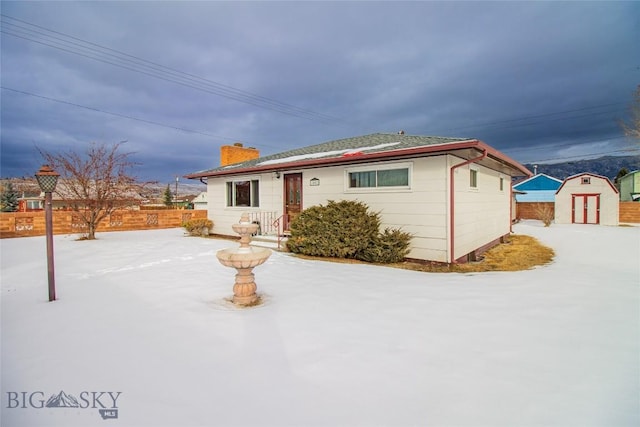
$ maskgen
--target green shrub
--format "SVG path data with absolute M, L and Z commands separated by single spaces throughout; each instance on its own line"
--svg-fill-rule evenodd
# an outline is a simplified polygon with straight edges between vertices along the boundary
M 213 226 L 213 222 L 208 219 L 193 219 L 184 223 L 183 226 L 191 236 L 209 236 L 209 231 Z
M 386 228 L 383 233 L 378 234 L 375 238 L 365 250 L 360 259 L 370 262 L 383 263 L 392 263 L 401 262 L 408 253 L 411 239 L 411 234 L 397 229 Z
M 362 260 L 370 262 L 395 262 L 403 259 L 408 252 L 411 235 L 396 229 L 386 229 L 383 233 L 379 232 L 381 223 L 380 214 L 369 212 L 367 205 L 361 202 L 344 200 L 339 202 L 331 201 L 325 206 L 321 205 L 311 207 L 303 211 L 291 224 L 291 235 L 287 242 L 287 247 L 289 251 L 311 256 L 333 257 Z

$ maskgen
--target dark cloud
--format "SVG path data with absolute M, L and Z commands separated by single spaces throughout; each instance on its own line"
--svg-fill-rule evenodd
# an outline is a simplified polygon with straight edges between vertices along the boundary
M 40 166 L 36 146 L 46 150 L 81 149 L 90 141 L 115 142 L 127 140 L 126 149 L 142 164 L 135 173 L 142 178 L 165 182 L 180 174 L 217 166 L 220 145 L 241 140 L 267 154 L 344 137 L 403 129 L 409 134 L 478 137 L 522 162 L 550 160 L 601 153 L 617 153 L 632 143 L 624 138 L 616 121 L 627 117 L 627 108 L 640 78 L 640 55 L 638 51 L 640 3 L 630 2 L 89 2 L 3 2 L 2 65 L 2 127 L 2 176 L 29 175 Z

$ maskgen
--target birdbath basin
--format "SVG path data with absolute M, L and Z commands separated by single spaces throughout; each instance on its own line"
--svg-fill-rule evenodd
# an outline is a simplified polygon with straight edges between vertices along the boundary
M 238 269 L 253 268 L 264 263 L 272 253 L 268 248 L 260 248 L 252 247 L 249 252 L 239 252 L 238 249 L 232 249 L 230 248 L 219 250 L 216 255 L 221 264 L 228 267 L 232 267 Z
M 244 213 L 241 217 L 240 222 L 232 225 L 232 229 L 240 235 L 240 247 L 236 248 L 228 248 L 220 250 L 215 254 L 221 264 L 225 266 L 235 268 L 237 271 L 233 288 L 234 295 L 232 300 L 234 304 L 242 306 L 248 306 L 257 304 L 259 299 L 256 293 L 257 286 L 255 282 L 255 277 L 253 272 L 253 268 L 264 263 L 268 259 L 271 254 L 271 250 L 266 248 L 250 247 L 251 235 L 256 232 L 258 228 L 258 224 L 254 224 L 249 221 L 248 213 Z

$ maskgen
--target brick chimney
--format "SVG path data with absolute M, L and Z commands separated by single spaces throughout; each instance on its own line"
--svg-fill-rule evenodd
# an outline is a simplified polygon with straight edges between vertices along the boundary
M 237 142 L 232 145 L 227 145 L 221 146 L 220 157 L 220 166 L 225 166 L 249 160 L 255 159 L 259 157 L 259 152 L 256 148 L 250 147 L 244 147 L 242 143 Z

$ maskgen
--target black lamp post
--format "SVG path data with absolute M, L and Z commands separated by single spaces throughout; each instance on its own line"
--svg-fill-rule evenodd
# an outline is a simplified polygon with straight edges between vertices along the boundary
M 56 299 L 55 290 L 54 258 L 53 255 L 53 237 L 52 214 L 52 193 L 56 187 L 59 174 L 52 169 L 49 165 L 43 165 L 35 175 L 40 188 L 45 194 L 45 215 L 46 237 L 47 254 L 48 276 L 49 301 L 53 301 Z

